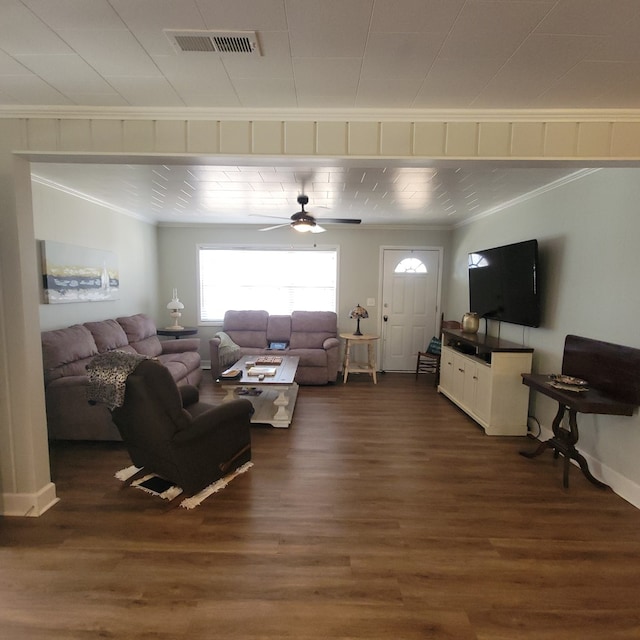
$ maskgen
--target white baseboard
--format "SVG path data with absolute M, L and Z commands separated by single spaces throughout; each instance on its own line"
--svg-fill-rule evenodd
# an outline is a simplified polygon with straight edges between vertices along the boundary
M 613 491 L 619 496 L 640 510 L 640 485 L 607 466 L 597 459 L 582 451 L 580 452 L 586 460 L 590 470 L 593 476 L 610 486 Z M 541 427 L 541 432 L 538 437 L 540 441 L 544 441 L 553 437 L 553 433 L 551 429 Z M 572 464 L 579 468 L 576 462 L 572 460 Z
M 0 505 L 1 515 L 5 516 L 36 517 L 40 516 L 59 501 L 56 492 L 55 484 L 50 482 L 36 493 L 3 493 L 0 499 Z

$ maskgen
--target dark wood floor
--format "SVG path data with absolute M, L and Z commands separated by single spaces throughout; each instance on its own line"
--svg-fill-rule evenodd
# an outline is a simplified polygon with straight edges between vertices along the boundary
M 112 473 L 130 463 L 120 444 L 57 444 L 52 450 L 52 469 L 61 502 L 39 519 L 0 519 L 0 639 L 86 640 L 92 638 L 191 640 L 219 638 L 259 640 L 309 639 L 603 640 L 640 639 L 640 512 L 612 493 L 592 486 L 573 467 L 568 491 L 561 487 L 561 465 L 550 453 L 530 461 L 518 455 L 518 449 L 535 446 L 526 438 L 488 438 L 476 425 L 436 393 L 428 377 L 386 373 L 375 387 L 365 375 L 354 375 L 346 385 L 301 388 L 291 429 L 253 428 L 253 468 L 192 512 L 178 509 L 165 513 L 163 502 L 136 489 L 121 490 Z M 202 392 L 206 399 L 222 397 L 207 378 Z

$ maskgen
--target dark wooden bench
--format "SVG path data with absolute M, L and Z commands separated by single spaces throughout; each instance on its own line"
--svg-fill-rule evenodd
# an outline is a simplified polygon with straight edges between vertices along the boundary
M 522 374 L 524 384 L 558 402 L 558 411 L 552 423 L 553 437 L 543 442 L 532 452 L 520 452 L 524 457 L 533 458 L 552 448 L 556 459 L 561 453 L 564 457 L 563 486 L 567 488 L 570 461 L 575 460 L 586 477 L 596 486 L 607 488 L 605 484 L 592 475 L 585 459 L 575 447 L 579 437 L 576 413 L 584 413 L 631 416 L 640 402 L 640 349 L 633 348 L 573 335 L 566 335 L 561 373 L 588 381 L 588 390 L 579 392 L 555 388 L 550 385 L 551 376 L 540 374 Z M 561 423 L 566 410 L 569 415 L 569 429 L 562 428 Z

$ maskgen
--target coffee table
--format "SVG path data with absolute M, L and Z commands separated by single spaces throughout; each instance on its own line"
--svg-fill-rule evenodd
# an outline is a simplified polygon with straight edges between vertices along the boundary
M 281 356 L 282 363 L 274 367 L 276 371 L 275 375 L 261 378 L 247 374 L 251 366 L 247 363 L 255 363 L 259 356 L 245 356 L 229 368 L 242 370 L 242 377 L 233 380 L 217 379 L 227 392 L 223 402 L 237 398 L 245 398 L 251 401 L 255 410 L 251 423 L 269 424 L 279 428 L 288 428 L 291 423 L 299 386 L 294 380 L 299 362 L 299 356 Z M 258 365 L 262 366 L 273 366 L 275 365 Z

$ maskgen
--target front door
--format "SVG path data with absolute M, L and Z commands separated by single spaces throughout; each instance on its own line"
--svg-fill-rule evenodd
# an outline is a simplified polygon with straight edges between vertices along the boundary
M 384 249 L 383 253 L 382 324 L 382 371 L 415 371 L 417 352 L 424 350 L 438 329 L 438 294 L 440 262 L 440 251 L 433 249 L 417 250 Z

